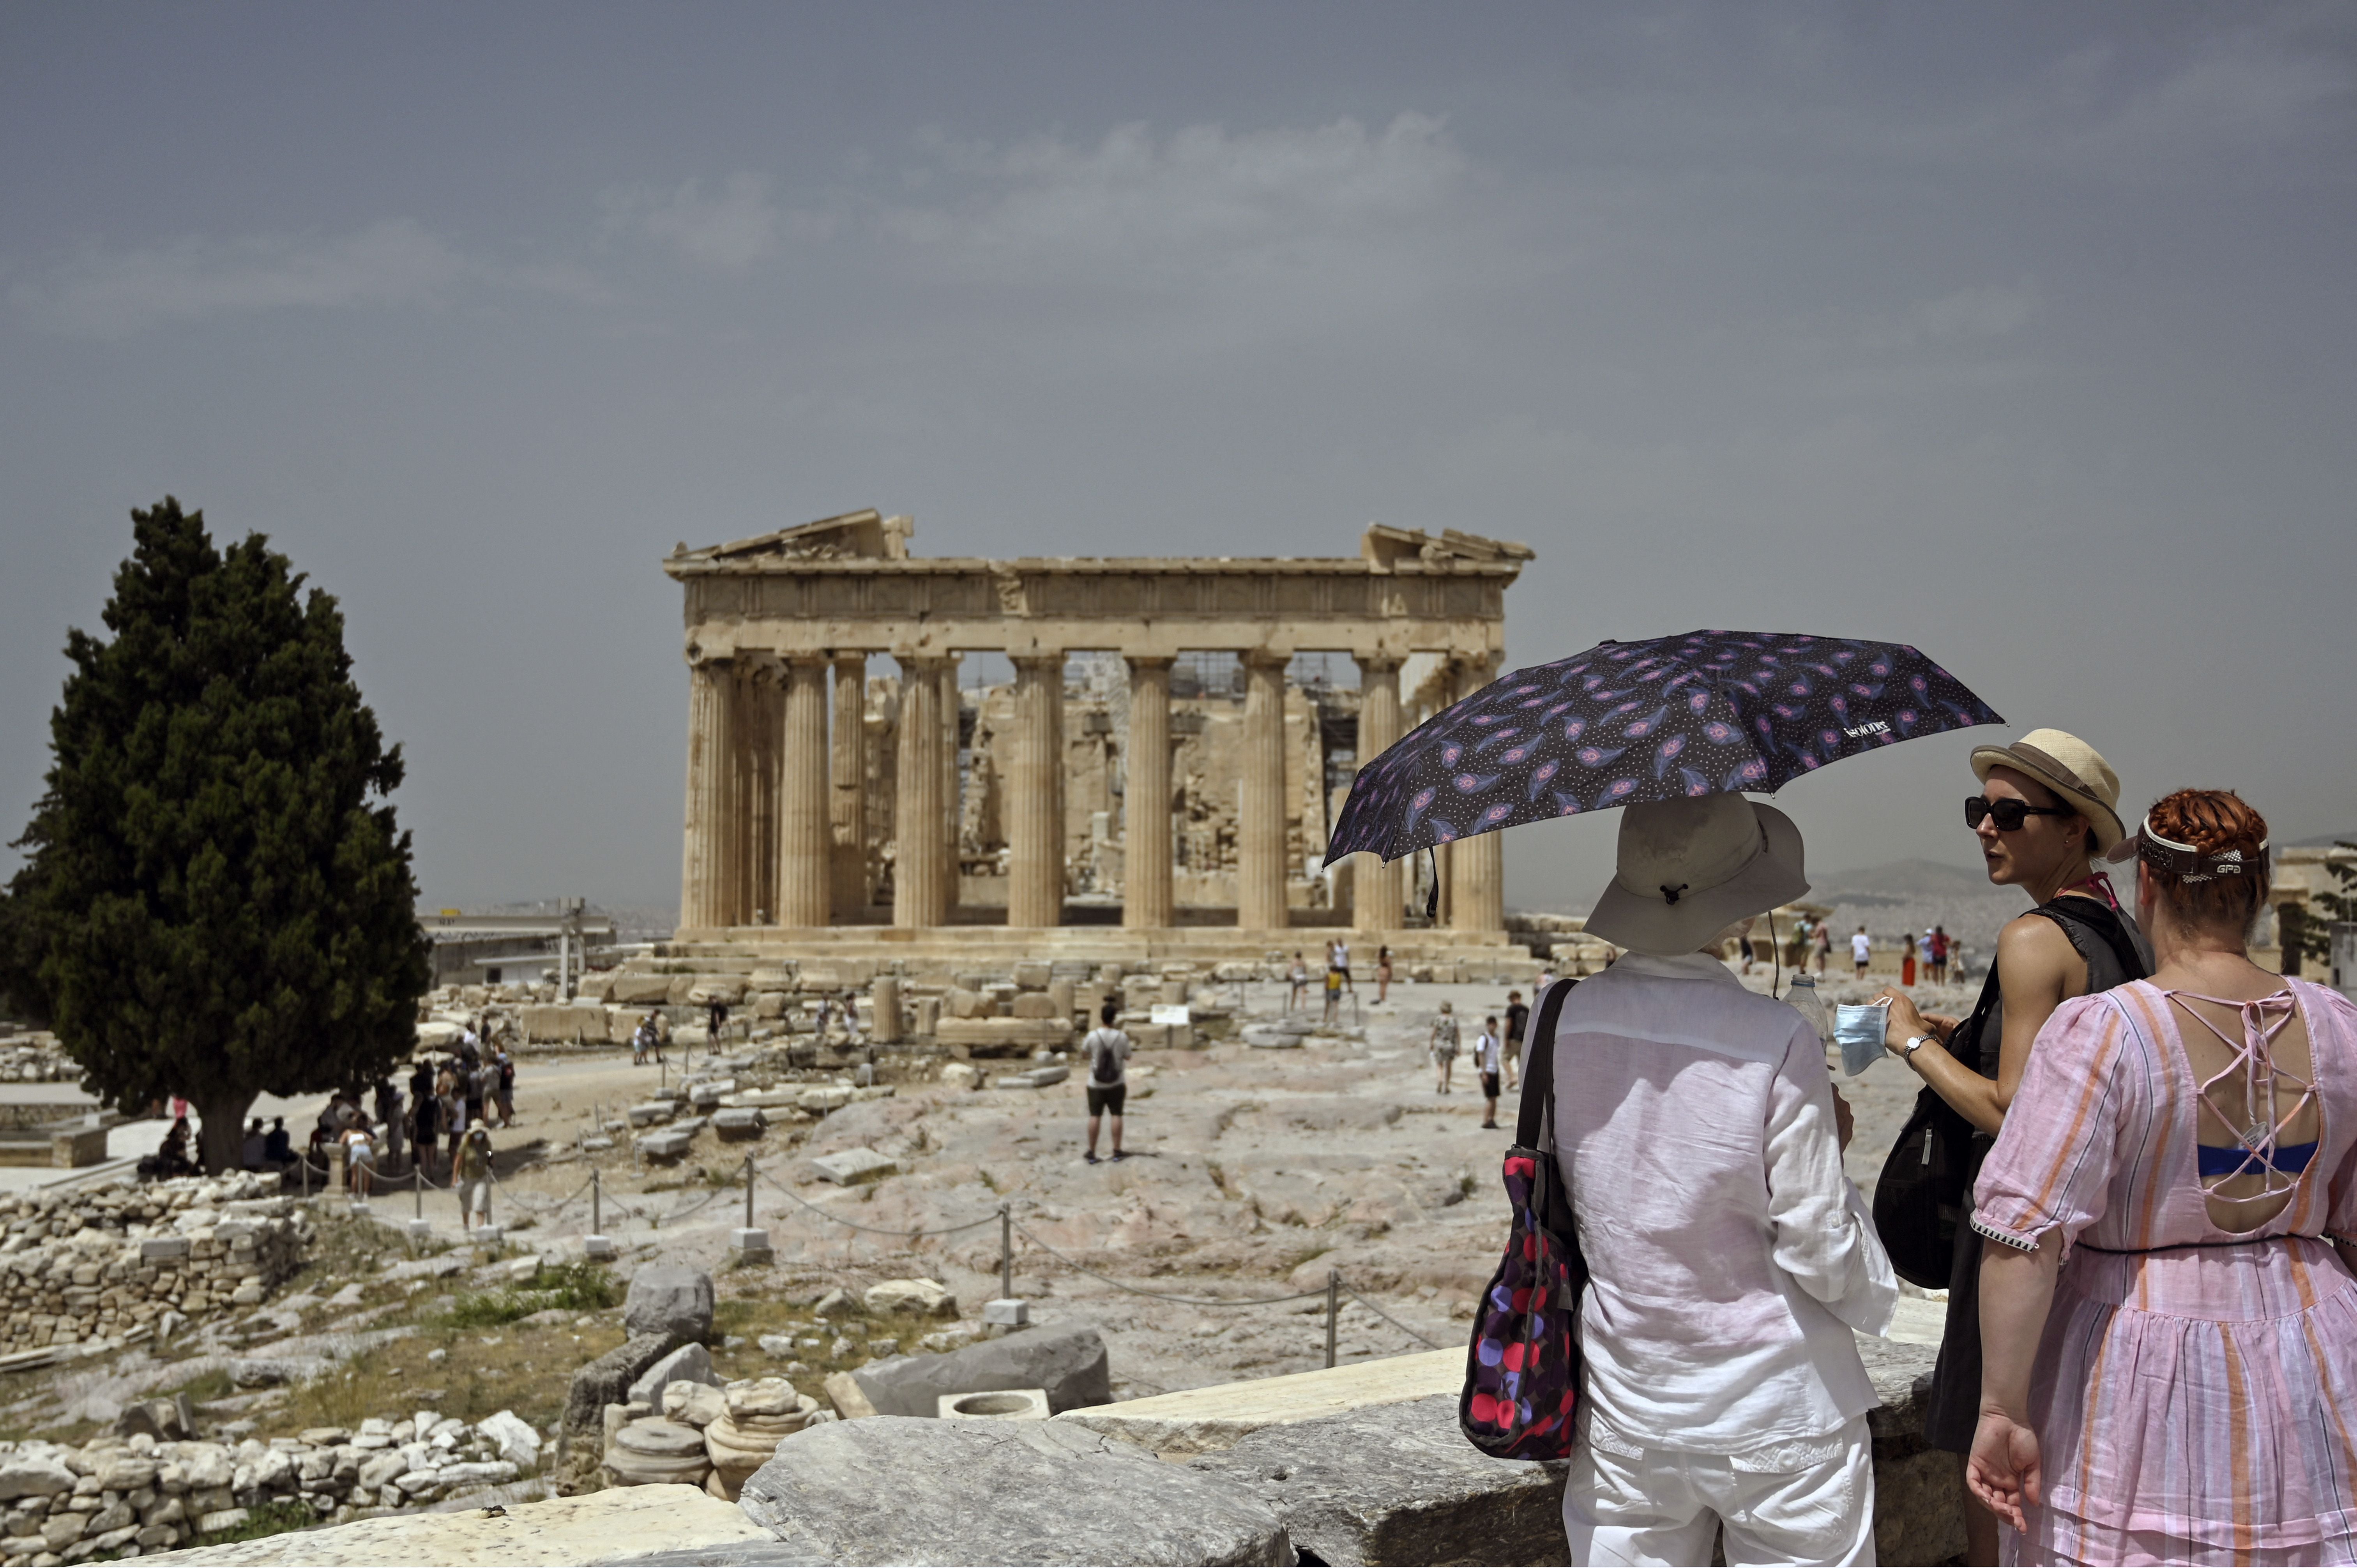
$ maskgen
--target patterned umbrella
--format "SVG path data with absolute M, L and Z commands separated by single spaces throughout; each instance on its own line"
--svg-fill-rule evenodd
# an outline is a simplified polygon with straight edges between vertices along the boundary
M 1525 822 L 1642 802 L 1717 792 L 1773 792 L 1791 779 L 1841 758 L 1917 736 L 2004 721 L 1984 701 L 1936 663 L 1908 645 L 1791 634 L 1698 630 L 1683 636 L 1605 644 L 1556 662 L 1515 671 L 1442 711 L 1361 769 L 1332 834 L 1326 864 L 1361 851 L 1393 861 L 1426 847 Z

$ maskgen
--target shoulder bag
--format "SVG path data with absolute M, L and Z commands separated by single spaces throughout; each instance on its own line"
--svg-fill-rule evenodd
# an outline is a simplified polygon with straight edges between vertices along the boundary
M 1531 1040 L 1514 1144 L 1504 1155 L 1503 1178 L 1512 1212 L 1505 1253 L 1477 1306 L 1459 1405 L 1459 1426 L 1473 1445 L 1495 1458 L 1535 1461 L 1566 1458 L 1577 1444 L 1572 1423 L 1583 1369 L 1576 1326 L 1589 1274 L 1577 1237 L 1571 1199 L 1553 1149 L 1551 1109 L 1555 1034 L 1563 1002 L 1576 982 L 1562 979 L 1544 997 Z M 1543 1122 L 1550 1147 L 1541 1147 Z

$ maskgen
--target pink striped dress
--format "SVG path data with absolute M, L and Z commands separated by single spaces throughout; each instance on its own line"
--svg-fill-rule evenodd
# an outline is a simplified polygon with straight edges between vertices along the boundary
M 2357 1009 L 2336 993 L 2296 980 L 2287 983 L 2308 1029 L 2321 1122 L 2319 1140 L 2281 1215 L 2240 1237 L 2212 1224 L 2198 1171 L 2197 1143 L 2220 1137 L 2214 1123 L 2197 1124 L 2198 1086 L 2179 1034 L 2185 1015 L 2147 981 L 2065 1003 L 2045 1026 L 1976 1187 L 1975 1229 L 1998 1243 L 2034 1249 L 2044 1231 L 2060 1227 L 2065 1259 L 2033 1374 L 2031 1419 L 2041 1444 L 2043 1506 L 2027 1509 L 2028 1531 L 2005 1531 L 2007 1563 L 2357 1563 L 2357 1283 L 2322 1235 L 2357 1239 Z M 2282 999 L 2244 1006 L 2245 1040 L 2260 1039 L 2288 1013 Z

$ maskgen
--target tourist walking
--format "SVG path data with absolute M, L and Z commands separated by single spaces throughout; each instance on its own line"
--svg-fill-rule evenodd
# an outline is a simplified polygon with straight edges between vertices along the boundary
M 1344 977 L 1343 971 L 1339 967 L 1329 965 L 1323 978 L 1323 1005 L 1322 1021 L 1328 1024 L 1338 1023 Z
M 349 1126 L 341 1135 L 345 1157 L 345 1173 L 347 1188 L 354 1200 L 365 1203 L 371 1193 L 375 1160 L 375 1149 L 369 1124 L 365 1121 Z
M 2152 977 L 2060 1004 L 2039 1036 L 2011 1110 L 1981 1172 L 1973 1227 L 1992 1241 L 1981 1281 L 1985 1366 L 1968 1484 L 2011 1527 L 2007 1560 L 2043 1563 L 2347 1563 L 2357 1557 L 2357 1451 L 2348 1434 L 2357 1375 L 2357 1008 L 2332 989 L 2268 972 L 2249 960 L 2244 940 L 2268 902 L 2267 824 L 2230 791 L 2184 790 L 2156 802 L 2135 838 L 2137 911 L 2158 958 Z
M 656 1051 L 656 1015 L 651 1011 L 633 1032 L 631 1041 L 633 1053 L 632 1065 L 636 1067 L 646 1065 L 648 1058 Z M 822 1030 L 827 1003 L 822 1000 L 820 1015 Z
M 1437 1069 L 1436 1094 L 1450 1094 L 1453 1063 L 1459 1050 L 1461 1036 L 1451 1002 L 1443 999 L 1431 1026 L 1429 1047 Z
M 1297 950 L 1287 975 L 1289 985 L 1288 996 L 1286 1011 L 1291 1012 L 1304 1005 L 1309 976 L 1302 953 Z
M 439 1101 L 436 1095 L 433 1066 L 421 1060 L 411 1078 L 410 1084 L 413 1126 L 413 1148 L 419 1169 L 425 1180 L 434 1178 L 435 1156 L 440 1133 Z
M 1815 940 L 1815 972 L 1820 977 L 1827 972 L 1833 948 L 1830 923 L 1829 919 L 1817 921 Z
M 513 1058 L 503 1046 L 495 1050 L 493 1058 L 494 1080 L 493 1090 L 502 1130 L 512 1126 L 514 1118 L 514 1088 L 516 1069 Z
M 1496 1015 L 1488 1015 L 1475 1043 L 1475 1064 L 1485 1101 L 1483 1129 L 1498 1129 L 1496 1115 L 1501 1091 L 1502 1045 L 1499 1036 L 1499 1020 Z
M 1851 950 L 1856 976 L 1862 980 L 1866 974 L 1871 959 L 1871 943 L 1866 926 L 1860 925 L 1851 939 Z
M 1339 973 L 1342 986 L 1355 997 L 1355 985 L 1351 972 L 1351 956 L 1348 939 L 1337 937 L 1332 943 L 1331 961 L 1332 966 Z
M 2022 1106 L 2024 1078 L 2039 1033 L 2063 1002 L 2142 978 L 2150 969 L 2141 935 L 2090 859 L 2111 852 L 2126 835 L 2116 811 L 2119 783 L 2108 763 L 2082 739 L 2059 730 L 2040 729 L 2008 746 L 1978 747 L 1970 759 L 1984 790 L 1965 802 L 1965 820 L 1977 836 L 1991 883 L 2022 887 L 2037 906 L 2002 929 L 1996 958 L 1972 1014 L 1963 1020 L 1921 1014 L 1903 990 L 1886 986 L 1877 998 L 1889 1002 L 1885 1046 L 1912 1067 L 1927 1086 L 1917 1110 L 1946 1144 L 1960 1151 L 1958 1204 L 1967 1206 L 1983 1161 L 2012 1109 Z M 1925 1440 L 1963 1458 L 1971 1451 L 1982 1393 L 1981 1235 L 1960 1223 L 1951 1244 L 1944 1334 L 1925 1408 Z M 1996 1562 L 1996 1518 L 1975 1503 L 1967 1503 L 1968 1563 Z M 1886 1236 L 1894 1251 L 1908 1251 L 1907 1241 Z
M 1376 962 L 1376 975 L 1378 983 L 1378 1004 L 1387 1002 L 1388 988 L 1393 979 L 1393 961 L 1391 950 L 1387 945 L 1381 945 L 1379 949 Z
M 1580 1314 L 1585 1387 L 1563 1506 L 1572 1563 L 1704 1563 L 1721 1537 L 1727 1563 L 1873 1563 L 1875 1486 L 1867 1412 L 1878 1403 L 1851 1333 L 1882 1334 L 1897 1305 L 1897 1280 L 1841 1163 L 1851 1128 L 1815 1030 L 1789 1004 L 1749 991 L 1718 954 L 1730 924 L 1806 894 L 1802 837 L 1786 815 L 1733 793 L 1627 807 L 1620 830 L 1616 874 L 1597 902 L 1587 929 L 1629 950 L 1564 999 L 1555 1035 L 1529 1047 L 1554 1052 L 1554 1145 L 1577 1213 L 1589 1278 Z
M 490 1212 L 493 1148 L 489 1131 L 479 1121 L 470 1122 L 454 1142 L 453 1176 L 458 1197 L 463 1229 L 471 1231 L 479 1222 L 488 1223 Z
M 1917 982 L 1918 957 L 1917 940 L 1914 933 L 1910 931 L 1903 936 L 1900 985 L 1911 989 Z
M 1082 1052 L 1090 1070 L 1085 1088 L 1087 1106 L 1086 1163 L 1098 1164 L 1097 1145 L 1101 1116 L 1111 1116 L 1110 1154 L 1115 1163 L 1126 1158 L 1123 1149 L 1123 1115 L 1125 1098 L 1125 1064 L 1133 1047 L 1129 1036 L 1115 1026 L 1120 1009 L 1109 1001 L 1101 1008 L 1099 1026 L 1083 1038 Z
M 1531 1014 L 1530 1007 L 1523 1003 L 1520 990 L 1510 990 L 1504 1013 L 1503 1061 L 1506 1088 L 1514 1088 L 1518 1080 L 1521 1056 Z M 1534 994 L 1544 994 L 1544 990 Z

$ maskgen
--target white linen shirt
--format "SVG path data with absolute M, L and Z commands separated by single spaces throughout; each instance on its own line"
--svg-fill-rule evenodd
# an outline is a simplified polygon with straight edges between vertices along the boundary
M 1591 1277 L 1581 1312 L 1587 1402 L 1593 1420 L 1622 1438 L 1652 1447 L 1734 1456 L 1791 1444 L 1828 1441 L 1876 1402 L 1850 1330 L 1878 1335 L 1889 1326 L 1898 1296 L 1896 1279 L 1858 1192 L 1844 1173 L 1822 1044 L 1790 1004 L 1747 991 L 1716 956 L 1630 954 L 1566 997 L 1555 1037 L 1554 1134 Z

